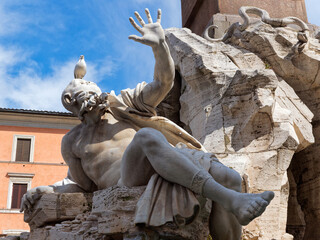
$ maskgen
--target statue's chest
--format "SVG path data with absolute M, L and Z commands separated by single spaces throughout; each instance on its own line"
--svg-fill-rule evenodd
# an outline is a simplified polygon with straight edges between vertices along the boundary
M 92 160 L 103 159 L 107 161 L 113 161 L 113 158 L 117 158 L 122 155 L 126 148 L 133 138 L 136 131 L 131 128 L 122 127 L 111 125 L 113 126 L 102 126 L 93 128 L 89 128 L 85 129 L 76 141 L 74 152 L 80 159 L 88 161 Z
M 88 162 L 88 160 L 93 159 L 100 155 L 107 149 L 111 149 L 114 145 L 113 141 L 112 136 L 109 137 L 106 132 L 103 136 L 100 136 L 96 133 L 92 132 L 88 132 L 88 133 L 83 135 L 78 139 L 77 140 L 75 145 L 74 146 L 74 152 L 77 156 L 79 158 L 84 160 L 85 158 Z

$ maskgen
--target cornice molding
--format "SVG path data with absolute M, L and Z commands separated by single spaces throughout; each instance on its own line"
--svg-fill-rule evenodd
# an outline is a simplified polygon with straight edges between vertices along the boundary
M 39 128 L 43 128 L 66 129 L 71 129 L 76 125 L 80 124 L 80 120 L 73 116 L 46 115 L 42 114 L 19 113 L 13 112 L 0 112 L 0 125 L 9 126 L 33 127 Z

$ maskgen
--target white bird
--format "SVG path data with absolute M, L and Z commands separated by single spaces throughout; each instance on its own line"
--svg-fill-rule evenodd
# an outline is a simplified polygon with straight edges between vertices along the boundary
M 74 78 L 77 79 L 81 79 L 85 76 L 86 72 L 86 64 L 84 58 L 84 57 L 82 54 L 79 59 L 79 60 L 75 66 L 74 71 Z

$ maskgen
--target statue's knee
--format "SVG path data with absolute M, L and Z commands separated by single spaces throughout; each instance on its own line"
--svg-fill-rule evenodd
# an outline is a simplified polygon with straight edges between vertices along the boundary
M 242 179 L 239 173 L 236 171 L 220 163 L 212 162 L 212 163 L 211 167 L 209 171 L 213 178 L 220 184 L 227 188 L 237 191 L 241 191 L 241 187 Z
M 241 190 L 242 179 L 239 173 L 233 170 L 231 171 L 230 171 L 227 177 L 227 183 L 226 183 L 228 188 L 240 192 Z
M 154 145 L 160 142 L 164 137 L 162 134 L 162 133 L 155 129 L 151 128 L 142 128 L 135 134 L 134 141 L 138 141 L 137 142 L 142 145 L 140 146 Z

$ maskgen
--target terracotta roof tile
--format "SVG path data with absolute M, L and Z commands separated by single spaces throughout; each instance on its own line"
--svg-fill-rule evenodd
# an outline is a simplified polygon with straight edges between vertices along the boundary
M 64 116 L 73 116 L 73 114 L 69 112 L 65 112 L 51 111 L 38 110 L 24 109 L 4 108 L 0 108 L 0 112 L 6 112 L 19 113 L 34 114 L 47 115 Z

